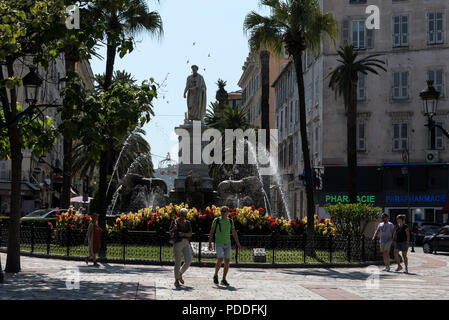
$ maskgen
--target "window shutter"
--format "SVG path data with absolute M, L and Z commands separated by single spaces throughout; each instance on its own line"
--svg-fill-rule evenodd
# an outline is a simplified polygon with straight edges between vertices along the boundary
M 348 44 L 349 44 L 349 31 L 350 33 L 349 26 L 349 20 L 343 20 L 342 25 L 342 41 L 343 45 Z
M 366 46 L 368 49 L 372 49 L 374 46 L 374 30 L 372 29 L 367 29 L 366 32 Z
M 444 30 L 443 25 L 444 21 L 443 17 L 443 13 L 439 12 L 440 13 L 436 13 L 436 39 L 435 39 L 437 43 L 443 43 L 443 32 Z
M 402 37 L 401 41 L 401 45 L 408 45 L 408 21 L 409 17 L 407 16 L 402 16 L 401 31 Z
M 400 16 L 397 16 L 393 18 L 393 45 L 396 46 L 400 46 Z
M 395 72 L 394 74 L 393 72 L 393 97 L 398 98 L 400 96 L 400 92 L 399 88 L 400 84 L 400 74 L 399 72 Z
M 402 72 L 402 88 L 401 97 L 403 98 L 407 98 L 408 96 L 408 71 L 406 72 Z
M 427 23 L 428 43 L 430 44 L 434 43 L 435 39 L 434 28 L 434 14 L 432 13 L 428 13 L 427 16 Z

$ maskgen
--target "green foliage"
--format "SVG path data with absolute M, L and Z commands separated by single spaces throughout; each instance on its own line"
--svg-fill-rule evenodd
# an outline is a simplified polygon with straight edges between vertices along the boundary
M 80 107 L 79 112 L 82 112 L 83 116 L 78 118 L 74 117 L 70 122 L 63 125 L 62 130 L 66 130 L 71 133 L 78 132 L 80 140 L 85 147 L 86 152 L 91 153 L 94 161 L 98 161 L 102 151 L 107 150 L 108 146 L 118 142 L 120 138 L 128 132 L 133 130 L 138 126 L 140 127 L 147 123 L 154 114 L 152 108 L 152 100 L 157 97 L 157 90 L 156 85 L 152 79 L 145 81 L 140 85 L 135 85 L 132 81 L 128 82 L 115 82 L 105 91 L 99 88 L 88 96 L 81 85 L 73 85 L 68 87 L 64 92 L 65 99 L 71 99 L 74 104 Z
M 21 145 L 29 149 L 38 158 L 51 149 L 56 141 L 57 136 L 56 129 L 54 125 L 52 117 L 43 115 L 42 113 L 31 113 L 25 115 L 19 119 L 18 123 L 19 133 L 19 137 Z M 0 132 L 0 158 L 7 159 L 11 159 L 11 152 L 9 139 L 7 137 L 7 128 L 2 128 Z M 23 110 L 20 104 L 17 104 L 16 109 L 18 113 L 22 112 Z M 0 108 L 0 118 L 4 118 L 4 110 Z
M 363 224 L 369 222 L 379 219 L 382 213 L 382 209 L 379 207 L 375 207 L 371 205 L 363 204 L 359 203 L 355 204 L 345 204 L 340 203 L 333 205 L 327 204 L 325 207 L 331 217 L 335 219 L 335 224 L 339 230 L 341 230 L 344 235 L 352 234 L 350 235 L 359 235 L 363 233 Z
M 244 30 L 249 32 L 249 44 L 252 51 L 257 51 L 262 48 L 267 48 L 278 54 L 281 53 L 283 46 L 285 45 L 289 54 L 300 53 L 308 48 L 317 54 L 320 50 L 320 45 L 323 34 L 329 35 L 332 40 L 336 38 L 338 33 L 338 25 L 331 13 L 322 13 L 320 6 L 317 0 L 261 0 L 260 4 L 271 9 L 271 15 L 267 17 L 259 14 L 254 11 L 250 12 L 246 17 L 244 21 Z
M 338 51 L 339 58 L 337 60 L 341 64 L 331 72 L 330 75 L 329 87 L 331 88 L 339 94 L 344 96 L 345 106 L 346 108 L 350 107 L 351 97 L 350 97 L 352 90 L 356 90 L 358 78 L 358 72 L 366 75 L 369 73 L 378 74 L 377 69 L 387 71 L 384 66 L 385 62 L 376 58 L 382 55 L 376 54 L 367 56 L 361 59 L 357 60 L 358 56 L 358 51 L 356 51 L 352 45 L 347 44 L 343 47 L 341 47 Z

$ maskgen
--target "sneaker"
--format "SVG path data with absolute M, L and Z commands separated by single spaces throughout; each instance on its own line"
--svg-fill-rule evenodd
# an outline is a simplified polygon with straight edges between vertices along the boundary
M 385 271 L 388 272 L 390 271 L 390 268 L 391 267 L 387 266 L 381 271 Z
M 398 265 L 398 266 L 395 271 L 397 272 L 402 270 L 403 269 L 401 265 Z
M 408 274 L 408 268 L 405 268 L 405 269 L 404 273 Z
M 179 288 L 181 286 L 178 280 L 176 280 L 174 284 L 176 288 Z
M 224 286 L 229 286 L 229 283 L 224 279 L 222 279 L 220 284 Z
M 218 285 L 219 281 L 218 283 L 218 275 L 214 275 L 213 280 L 214 284 Z

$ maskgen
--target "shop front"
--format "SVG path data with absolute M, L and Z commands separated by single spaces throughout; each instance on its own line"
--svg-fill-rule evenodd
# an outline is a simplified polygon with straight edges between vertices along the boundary
M 395 217 L 399 214 L 404 214 L 408 216 L 408 221 L 420 223 L 440 223 L 442 224 L 447 222 L 449 217 L 447 213 L 443 213 L 442 210 L 449 198 L 446 192 L 430 192 L 426 193 L 412 193 L 409 195 L 406 193 L 385 193 L 385 211 L 389 214 L 392 221 L 395 221 Z M 408 210 L 410 207 L 410 217 L 408 214 Z

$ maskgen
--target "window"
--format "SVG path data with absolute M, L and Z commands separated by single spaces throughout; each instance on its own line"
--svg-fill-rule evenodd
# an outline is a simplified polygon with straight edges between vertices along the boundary
M 399 15 L 401 16 L 397 16 L 393 17 L 393 46 L 395 47 L 408 46 L 408 25 L 409 19 L 408 15 Z
M 365 128 L 365 124 L 364 122 L 360 122 L 358 123 L 357 124 L 357 130 L 356 134 L 357 144 L 357 151 L 366 151 L 366 145 Z
M 291 101 L 290 104 L 290 123 L 294 122 L 293 121 L 293 101 Z
M 428 71 L 428 80 L 430 80 L 434 81 L 433 87 L 434 86 L 436 90 L 440 92 L 440 97 L 443 97 L 444 95 L 444 87 L 443 74 L 444 76 L 443 70 L 432 70 Z
M 299 119 L 299 100 L 296 100 L 295 103 L 295 123 L 298 123 Z
M 319 88 L 319 77 L 317 76 L 315 80 L 315 102 L 314 100 L 315 105 L 318 105 L 319 103 L 319 97 L 320 93 Z
M 398 99 L 407 99 L 408 97 L 408 75 L 409 77 L 408 71 L 404 71 L 406 72 L 394 72 L 393 75 L 393 98 Z
M 365 21 L 352 21 L 352 43 L 355 49 L 365 49 L 365 42 L 366 34 Z
M 342 37 L 342 45 L 348 44 L 352 44 L 355 49 L 368 49 L 373 48 L 374 44 L 374 34 L 373 30 L 367 30 L 365 25 L 365 21 L 359 20 L 349 21 L 351 20 L 343 20 L 342 25 L 341 31 Z
M 292 140 L 290 140 L 289 145 L 288 163 L 288 164 L 290 167 L 293 163 L 293 145 Z
M 0 180 L 6 181 L 9 180 L 8 173 L 8 162 L 7 160 L 4 160 L 0 161 Z
M 317 154 L 318 154 L 319 144 L 319 128 L 317 125 L 315 128 L 314 150 L 314 153 Z
M 407 150 L 408 148 L 408 124 L 406 123 L 396 123 L 394 124 L 393 125 L 393 150 L 396 151 L 403 150 Z
M 427 14 L 427 26 L 428 40 L 428 44 L 441 44 L 444 42 L 443 33 L 443 13 L 441 12 L 433 12 Z
M 434 127 L 436 128 L 433 128 L 435 136 L 434 144 L 435 148 L 435 149 L 440 150 L 444 148 L 443 143 L 443 133 L 440 128 Z M 432 147 L 432 143 L 431 139 L 432 135 L 431 132 L 428 131 L 428 141 L 429 149 L 433 148 Z M 437 122 L 436 124 L 441 126 L 444 127 L 442 122 Z
M 365 80 L 366 75 L 362 73 L 358 73 L 358 77 L 357 94 L 357 100 L 364 100 L 366 99 L 366 95 Z

